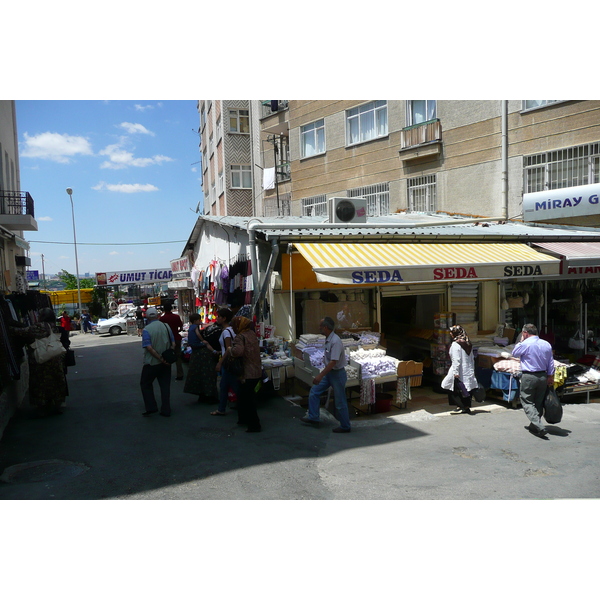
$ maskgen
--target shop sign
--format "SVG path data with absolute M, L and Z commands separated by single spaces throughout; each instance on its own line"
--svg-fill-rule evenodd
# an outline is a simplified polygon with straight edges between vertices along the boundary
M 111 285 L 140 284 L 145 285 L 157 283 L 164 283 L 170 281 L 172 277 L 172 273 L 171 269 L 151 269 L 147 270 L 140 270 L 116 272 L 112 272 L 96 273 L 96 280 L 98 285 Z
M 38 281 L 39 279 L 39 271 L 37 270 L 28 270 L 30 271 L 26 271 L 26 277 L 27 281 Z
M 331 271 L 319 273 L 319 269 L 315 269 L 318 281 L 327 281 L 342 284 L 394 284 L 410 282 L 444 281 L 488 279 L 525 278 L 555 275 L 559 274 L 560 265 L 558 261 L 544 264 L 514 264 L 510 265 L 492 264 L 468 266 L 453 266 L 429 268 L 414 268 L 406 267 L 402 269 L 355 270 L 350 272 L 338 271 Z
M 600 214 L 600 184 L 592 184 L 525 194 L 523 196 L 523 213 L 524 221 L 537 221 L 552 220 L 560 218 L 596 215 Z
M 170 261 L 172 274 L 174 279 L 190 278 L 191 274 L 191 271 L 188 257 L 181 257 L 181 258 Z

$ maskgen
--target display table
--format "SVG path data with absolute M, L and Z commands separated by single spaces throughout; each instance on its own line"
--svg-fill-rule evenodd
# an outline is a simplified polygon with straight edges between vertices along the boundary
M 274 390 L 279 390 L 281 386 L 281 383 L 285 383 L 287 392 L 288 382 L 289 380 L 294 377 L 294 362 L 292 358 L 276 359 L 270 358 L 262 358 L 261 361 L 262 366 L 270 380 L 272 381 Z
M 513 408 L 517 408 L 520 404 L 519 393 L 520 388 L 519 379 L 509 373 L 497 371 L 494 370 L 491 375 L 490 388 L 502 391 L 504 401 L 511 403 Z
M 586 394 L 586 403 L 590 403 L 590 393 L 596 392 L 600 392 L 600 384 L 588 383 L 587 384 L 583 383 L 568 383 L 556 389 L 557 394 L 562 403 L 563 396 L 567 396 L 579 394 Z

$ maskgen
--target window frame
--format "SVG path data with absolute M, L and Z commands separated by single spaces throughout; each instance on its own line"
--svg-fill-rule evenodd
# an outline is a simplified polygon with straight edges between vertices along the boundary
M 384 138 L 389 135 L 388 100 L 376 100 L 345 110 L 345 123 L 346 147 L 350 147 Z M 373 122 L 372 129 L 375 135 L 365 138 L 362 123 L 372 113 L 373 117 Z M 378 120 L 383 113 L 385 116 L 385 132 L 378 134 L 379 125 Z M 352 124 L 356 120 L 358 124 L 358 140 L 353 140 Z
M 347 190 L 348 198 L 363 197 L 367 200 L 367 216 L 372 217 L 385 216 L 390 214 L 390 200 L 389 181 L 376 184 L 355 188 Z
M 328 202 L 326 194 L 325 194 L 302 198 L 301 201 L 301 206 L 302 216 L 327 216 L 328 207 L 327 204 Z M 308 211 L 309 207 L 311 209 L 316 209 L 316 212 Z
M 236 165 L 232 164 L 230 166 L 230 179 L 231 189 L 252 189 L 252 174 L 251 165 L 244 164 L 240 164 Z M 239 181 L 240 185 L 234 185 L 234 173 L 239 173 Z M 249 185 L 244 185 L 244 175 L 246 175 L 250 178 Z
M 233 134 L 248 135 L 250 134 L 250 126 L 249 109 L 235 108 L 229 108 L 228 117 L 229 115 L 229 133 Z M 242 117 L 247 120 L 247 131 L 241 131 Z M 234 119 L 237 125 L 237 129 L 232 129 L 232 119 Z M 241 115 L 240 112 L 245 112 L 245 115 Z
M 407 179 L 407 206 L 409 211 L 414 212 L 435 212 L 437 209 L 437 174 L 421 175 Z M 424 200 L 426 205 L 424 209 L 415 209 L 414 194 L 417 190 L 424 190 L 425 196 Z
M 325 119 L 323 118 L 310 123 L 300 126 L 300 138 L 301 158 L 303 159 L 326 154 L 326 142 Z M 308 132 L 314 132 L 315 138 L 315 152 L 308 154 L 306 152 L 306 144 L 305 139 Z M 319 136 L 319 132 L 322 132 L 322 150 L 319 150 L 318 140 Z M 322 123 L 322 126 L 317 124 Z
M 406 117 L 407 127 L 411 127 L 432 121 L 435 121 L 437 118 L 437 100 L 406 100 Z M 424 120 L 416 122 L 414 120 L 413 102 L 425 102 L 425 113 L 426 117 L 429 117 L 429 103 L 433 103 L 433 116 L 430 118 L 425 118 Z

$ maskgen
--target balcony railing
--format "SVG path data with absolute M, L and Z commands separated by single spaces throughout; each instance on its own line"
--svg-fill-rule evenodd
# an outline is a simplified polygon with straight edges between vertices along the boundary
M 279 201 L 279 207 L 277 204 L 277 197 L 270 197 L 265 199 L 263 207 L 263 217 L 274 217 L 291 216 L 291 193 L 280 194 Z
M 288 108 L 288 100 L 265 100 L 261 101 L 262 107 L 262 113 L 261 118 L 265 118 L 271 115 L 286 109 Z
M 34 218 L 34 202 L 29 192 L 13 191 L 0 190 L 0 214 L 9 215 L 28 215 Z
M 405 128 L 401 132 L 401 149 L 408 148 L 431 142 L 441 141 L 442 137 L 442 131 L 440 119 L 436 119 Z
M 290 163 L 280 163 L 276 168 L 277 181 L 279 182 L 286 181 L 291 179 L 291 168 Z

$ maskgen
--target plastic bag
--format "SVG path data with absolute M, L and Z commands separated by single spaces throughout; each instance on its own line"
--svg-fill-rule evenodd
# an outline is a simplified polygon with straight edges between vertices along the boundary
M 583 350 L 585 346 L 585 342 L 582 335 L 579 330 L 578 330 L 573 337 L 569 339 L 568 344 L 569 349 Z
M 561 422 L 563 413 L 563 407 L 553 387 L 548 387 L 543 403 L 543 407 L 544 419 L 550 424 L 556 424 Z

